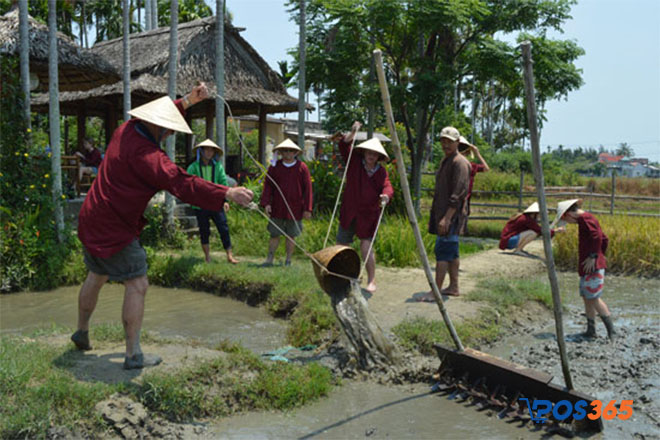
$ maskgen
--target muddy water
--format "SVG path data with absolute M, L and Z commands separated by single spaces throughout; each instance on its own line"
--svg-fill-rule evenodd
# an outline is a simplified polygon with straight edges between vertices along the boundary
M 429 387 L 423 385 L 405 386 L 382 385 L 360 382 L 348 382 L 331 393 L 330 397 L 290 413 L 252 413 L 224 420 L 209 429 L 214 437 L 226 439 L 435 439 L 443 438 L 459 439 L 476 439 L 480 438 L 499 439 L 539 438 L 540 434 L 531 432 L 526 428 L 520 428 L 484 414 L 436 394 L 429 394 Z
M 151 286 L 147 294 L 143 327 L 146 331 L 155 331 L 164 336 L 181 336 L 199 339 L 211 344 L 227 339 L 236 342 L 258 353 L 275 349 L 285 344 L 286 323 L 271 317 L 262 309 L 249 306 L 238 301 L 184 289 L 169 289 Z M 53 324 L 75 328 L 77 320 L 77 299 L 79 286 L 61 288 L 48 292 L 23 293 L 6 295 L 0 295 L 0 333 L 28 331 Z M 96 309 L 92 318 L 92 337 L 94 323 L 109 322 L 120 323 L 123 297 L 123 285 L 109 284 L 102 289 Z
M 596 319 L 597 340 L 587 341 L 578 336 L 586 328 L 586 319 L 583 315 L 583 304 L 577 292 L 578 276 L 573 273 L 561 273 L 559 277 L 561 291 L 566 293 L 564 297 L 564 330 L 571 374 L 575 388 L 605 402 L 612 400 L 633 400 L 633 416 L 628 420 L 604 420 L 604 438 L 660 438 L 660 314 L 660 280 L 606 276 L 603 298 L 610 308 L 619 335 L 614 342 L 607 341 L 605 327 L 600 320 Z M 564 385 L 555 335 L 554 321 L 548 321 L 528 328 L 526 332 L 509 337 L 493 348 L 484 350 L 496 355 L 555 375 L 554 383 Z

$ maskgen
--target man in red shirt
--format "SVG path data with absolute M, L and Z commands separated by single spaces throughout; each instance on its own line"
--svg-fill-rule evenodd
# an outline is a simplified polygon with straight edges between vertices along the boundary
M 614 339 L 616 334 L 608 307 L 601 297 L 603 291 L 605 270 L 607 266 L 605 255 L 609 241 L 607 235 L 603 232 L 597 219 L 590 213 L 580 209 L 582 201 L 577 199 L 559 202 L 557 210 L 557 218 L 572 224 L 578 224 L 579 230 L 579 239 L 578 250 L 579 256 L 578 271 L 580 278 L 579 290 L 585 305 L 585 312 L 587 316 L 587 329 L 583 336 L 590 338 L 596 337 L 595 324 L 595 317 L 597 312 L 606 327 L 609 339 Z
M 253 193 L 244 187 L 233 188 L 217 185 L 187 173 L 173 163 L 160 147 L 160 143 L 175 131 L 192 133 L 182 115 L 186 108 L 208 98 L 208 89 L 201 83 L 182 99 L 174 102 L 166 96 L 129 111 L 134 118 L 123 123 L 114 133 L 95 179 L 79 213 L 78 235 L 83 245 L 85 263 L 88 269 L 88 275 L 80 290 L 79 301 L 78 329 L 71 337 L 77 348 L 83 350 L 91 350 L 88 333 L 90 319 L 96 305 L 100 289 L 107 280 L 124 282 L 125 290 L 122 317 L 126 338 L 125 370 L 158 364 L 162 360 L 157 356 L 145 356 L 141 351 L 139 339 L 144 309 L 144 301 L 148 286 L 146 254 L 138 239 L 146 222 L 143 215 L 150 199 L 160 190 L 166 190 L 185 202 L 210 210 L 219 211 L 226 199 L 246 206 L 252 199 Z
M 346 188 L 343 194 L 342 204 L 340 210 L 340 223 L 336 240 L 338 244 L 350 246 L 355 235 L 360 239 L 360 246 L 362 258 L 366 260 L 367 284 L 366 290 L 371 293 L 375 292 L 377 288 L 375 282 L 375 253 L 373 249 L 367 256 L 376 229 L 381 210 L 392 198 L 394 193 L 387 171 L 379 162 L 389 159 L 385 150 L 375 137 L 367 141 L 355 146 L 346 173 Z M 352 140 L 361 126 L 360 122 L 355 121 L 349 134 L 344 136 L 340 133 L 333 136 L 331 140 L 339 140 L 339 149 L 344 161 L 348 162 L 348 158 L 351 152 Z

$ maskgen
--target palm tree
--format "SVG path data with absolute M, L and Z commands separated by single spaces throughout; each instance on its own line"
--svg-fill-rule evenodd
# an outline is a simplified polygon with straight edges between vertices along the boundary
M 52 152 L 52 161 L 51 161 L 53 180 L 53 196 L 55 208 L 55 220 L 58 239 L 61 243 L 63 237 L 64 224 L 63 217 L 63 211 L 61 201 L 62 187 L 61 164 L 60 137 L 60 120 L 58 82 L 58 59 L 57 36 L 57 15 L 56 0 L 48 0 L 49 55 L 49 120 L 50 144 Z

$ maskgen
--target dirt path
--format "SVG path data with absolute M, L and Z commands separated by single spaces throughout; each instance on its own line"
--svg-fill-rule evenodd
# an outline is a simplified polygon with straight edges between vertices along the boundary
M 536 240 L 525 248 L 533 256 L 529 257 L 515 255 L 508 251 L 502 251 L 497 248 L 473 254 L 461 259 L 459 278 L 461 297 L 446 297 L 445 305 L 453 321 L 476 316 L 483 304 L 479 302 L 466 300 L 481 278 L 490 276 L 520 278 L 541 273 L 546 269 L 540 258 L 543 254 L 543 245 L 540 240 Z M 406 318 L 421 317 L 435 320 L 442 319 L 437 304 L 418 302 L 417 298 L 430 290 L 425 273 L 421 268 L 409 268 L 401 269 L 377 267 L 376 280 L 378 289 L 368 300 L 370 309 L 376 316 L 382 328 L 387 331 Z M 445 281 L 445 288 L 448 283 L 448 276 Z M 435 266 L 433 259 L 430 263 Z

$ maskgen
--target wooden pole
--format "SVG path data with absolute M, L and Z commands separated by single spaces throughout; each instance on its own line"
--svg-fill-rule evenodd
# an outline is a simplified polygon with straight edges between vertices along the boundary
M 612 181 L 611 196 L 610 211 L 610 215 L 614 214 L 615 199 L 616 183 L 616 168 L 612 167 L 614 168 L 611 168 Z
M 520 184 L 519 189 L 518 206 L 518 210 L 522 212 L 522 205 L 524 186 L 524 170 L 521 166 L 520 171 Z
M 23 93 L 23 111 L 25 122 L 25 128 L 31 129 L 30 91 L 29 58 L 29 44 L 28 4 L 27 0 L 19 0 L 19 34 L 20 50 L 19 54 L 20 64 L 21 89 Z
M 299 91 L 298 96 L 298 145 L 304 152 L 305 148 L 305 106 L 306 102 L 305 98 L 306 82 L 305 74 L 306 76 L 306 31 L 305 0 L 300 0 L 299 47 L 299 60 L 298 83 L 298 87 Z
M 385 77 L 382 59 L 382 54 L 380 50 L 373 50 L 375 61 L 377 74 L 388 125 L 390 132 L 391 142 L 396 158 L 396 164 L 400 179 L 401 185 L 409 220 L 414 233 L 418 252 L 428 281 L 435 299 L 444 321 L 455 344 L 457 349 L 461 351 L 465 350 L 457 334 L 445 307 L 438 287 L 435 281 L 428 259 L 417 220 L 411 196 L 404 162 L 397 133 L 395 127 L 394 120 L 387 83 Z
M 531 56 L 531 44 L 528 40 L 521 44 L 524 67 L 523 74 L 524 78 L 527 113 L 529 127 L 533 169 L 536 185 L 538 201 L 540 210 L 543 240 L 546 259 L 546 265 L 552 293 L 556 332 L 563 374 L 566 386 L 569 390 L 573 389 L 565 344 L 563 328 L 561 302 L 551 242 L 551 238 L 545 197 L 544 178 L 539 145 L 539 136 L 537 124 L 537 117 L 535 99 L 534 80 Z
M 62 179 L 61 160 L 60 127 L 59 85 L 58 70 L 58 48 L 57 25 L 57 4 L 56 0 L 48 0 L 48 27 L 49 55 L 48 60 L 49 84 L 49 125 L 50 145 L 52 153 L 51 162 L 51 171 L 53 176 L 52 187 L 52 195 L 54 203 L 54 213 L 58 242 L 62 242 L 64 238 L 64 222 L 62 200 Z

